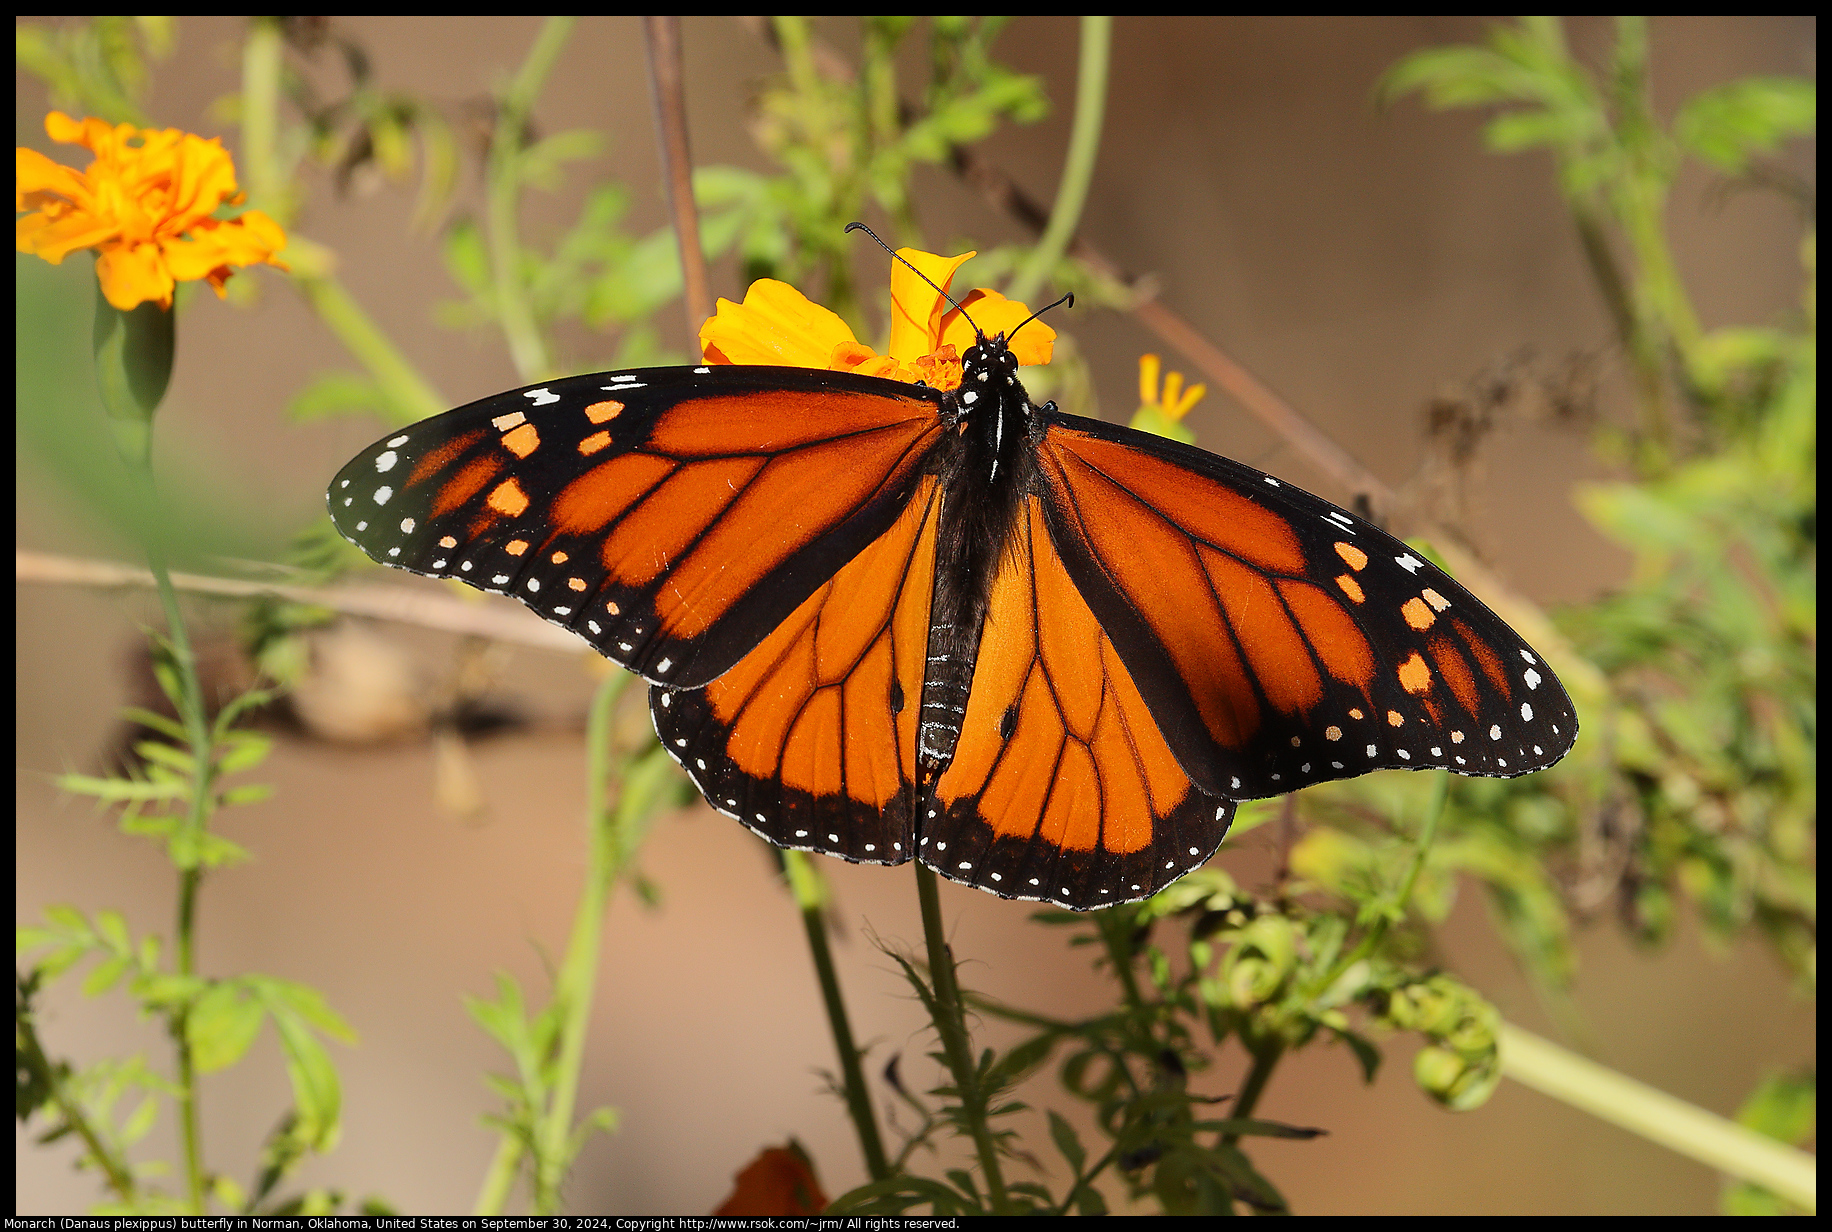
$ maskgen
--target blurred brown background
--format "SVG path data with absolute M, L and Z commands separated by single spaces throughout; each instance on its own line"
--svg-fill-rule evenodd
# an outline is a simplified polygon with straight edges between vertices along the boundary
M 1604 403 L 1620 395 L 1605 321 L 1544 157 L 1482 154 L 1478 117 L 1370 101 L 1379 74 L 1411 49 L 1481 37 L 1479 19 L 1136 19 L 1118 21 L 1109 116 L 1083 233 L 1128 269 L 1156 276 L 1164 299 L 1391 483 L 1404 484 L 1420 465 L 1425 402 L 1525 348 L 1548 374 L 1579 353 L 1600 357 Z M 488 814 L 466 823 L 435 806 L 430 743 L 353 751 L 286 738 L 264 771 L 275 797 L 229 815 L 225 828 L 257 858 L 206 883 L 200 923 L 204 972 L 262 971 L 320 987 L 362 1035 L 360 1048 L 334 1050 L 346 1085 L 344 1144 L 304 1178 L 424 1214 L 468 1210 L 495 1142 L 477 1120 L 495 1105 L 480 1076 L 508 1062 L 461 1009 L 505 968 L 536 993 L 564 942 L 584 861 L 581 714 L 592 684 L 580 658 L 513 651 L 498 664 L 493 693 L 552 723 L 472 746 Z M 586 1147 L 569 1192 L 577 1213 L 708 1212 L 756 1150 L 793 1134 L 807 1144 L 830 1195 L 864 1179 L 840 1103 L 822 1091 L 833 1057 L 799 922 L 756 838 L 699 805 L 659 824 L 641 862 L 664 896 L 652 911 L 621 892 L 611 915 L 581 1106 L 617 1106 L 623 1129 Z M 1256 1146 L 1255 1157 L 1301 1213 L 1710 1213 L 1719 1181 L 1700 1167 L 1507 1083 L 1483 1110 L 1454 1117 L 1429 1104 L 1410 1081 L 1409 1047 L 1396 1045 L 1371 1089 L 1342 1049 L 1317 1046 L 1281 1067 L 1261 1114 L 1330 1130 L 1320 1141 Z M 22 585 L 17 604 L 17 918 L 55 902 L 123 909 L 135 931 L 169 931 L 173 876 L 151 850 L 52 788 L 52 774 L 97 766 L 127 692 L 125 664 L 153 605 L 130 598 Z M 1605 921 L 1586 934 L 1577 993 L 1589 1034 L 1571 1042 L 1632 1075 L 1727 1115 L 1768 1069 L 1812 1057 L 1814 1016 L 1759 946 L 1712 951 L 1689 925 L 1662 954 L 1634 953 Z M 311 376 L 354 365 L 280 277 L 262 271 L 259 302 L 241 312 L 202 296 L 185 313 L 176 376 L 160 420 L 162 450 L 207 458 L 276 517 L 304 524 L 337 466 L 380 431 L 372 420 L 290 425 L 282 408 Z M 319 170 L 300 231 L 336 249 L 346 284 L 454 405 L 519 383 L 498 341 L 440 329 L 430 306 L 454 294 L 433 241 L 410 234 L 411 188 L 363 184 L 343 199 Z M 1572 484 L 1607 475 L 1577 436 L 1523 423 L 1494 440 L 1466 534 L 1513 585 L 1548 606 L 1597 594 L 1627 566 L 1574 512 Z M 663 223 L 646 73 L 636 18 L 583 20 L 535 111 L 541 130 L 608 129 L 607 157 L 575 168 L 556 197 L 532 196 L 525 236 L 541 242 L 572 217 L 592 176 L 612 173 L 633 189 L 635 231 Z M 1798 302 L 1797 219 L 1773 195 L 1720 192 L 1690 171 L 1672 198 L 1673 243 L 1706 326 L 1767 322 Z M 931 1079 L 919 1008 L 874 942 L 921 946 L 910 874 L 822 861 L 838 893 L 843 984 L 874 1074 L 893 1051 L 919 1087 Z M 532 41 L 538 18 L 336 19 L 371 52 L 379 86 L 424 96 L 455 116 L 506 78 Z M 1064 1015 L 1093 1011 L 1106 995 L 1084 952 L 1027 923 L 1028 907 L 948 885 L 943 892 L 967 983 L 1006 1000 Z M 1696 17 L 1653 23 L 1655 94 L 1661 108 L 1735 75 L 1815 71 L 1814 20 Z M 695 162 L 767 168 L 746 130 L 747 101 L 778 59 L 732 21 L 687 18 L 685 48 Z M 1052 199 L 1073 101 L 1076 26 L 1070 17 L 1018 20 L 995 49 L 1006 65 L 1045 76 L 1055 113 L 1039 125 L 1001 129 L 983 150 L 1039 200 Z M 237 18 L 184 19 L 176 58 L 158 67 L 148 109 L 158 122 L 236 139 L 208 108 L 239 88 Z M 208 1158 L 242 1180 L 287 1091 L 277 1049 L 265 1038 L 243 1066 L 204 1081 Z M 142 1049 L 165 1065 L 164 1039 L 115 997 L 89 1003 L 66 981 L 47 1000 L 42 1027 L 54 1047 L 81 1060 Z M 1554 1030 L 1468 892 L 1441 936 L 1445 962 L 1529 1029 Z M 1079 311 L 1063 322 L 1088 352 L 1108 419 L 1134 407 L 1138 353 L 1160 347 L 1128 317 Z M 1212 392 L 1191 418 L 1201 444 L 1346 500 L 1226 399 Z M 18 493 L 21 547 L 127 557 L 24 463 Z M 920 172 L 915 200 L 933 246 L 1022 238 L 944 170 Z M 41 1149 L 18 1135 L 18 1213 L 76 1213 L 100 1196 L 66 1145 Z M 82 153 L 43 140 L 44 90 L 22 75 L 17 86 L 17 139 L 74 163 Z M 450 670 L 450 641 L 405 638 L 429 675 Z M 1201 1088 L 1233 1090 L 1244 1063 L 1226 1048 Z M 1218 857 L 1245 878 L 1259 866 L 1251 839 Z M 1605 46 L 1607 26 L 1587 19 L 1570 27 L 1579 49 Z M 149 1149 L 175 1159 L 171 1121 L 161 1120 Z M 678 309 L 659 316 L 668 343 L 686 348 Z M 1030 1088 L 1032 1102 L 1072 1110 L 1048 1082 Z M 715 293 L 740 294 L 730 263 L 715 269 Z M 470 162 L 460 208 L 481 203 Z M 829 21 L 828 38 L 856 45 L 850 26 Z

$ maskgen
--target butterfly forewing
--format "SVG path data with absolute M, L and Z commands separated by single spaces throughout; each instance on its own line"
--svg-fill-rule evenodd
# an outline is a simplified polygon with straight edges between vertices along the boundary
M 1049 532 L 1067 568 L 1126 663 L 1180 763 L 1204 789 L 1239 799 L 1269 796 L 1382 768 L 1444 767 L 1460 773 L 1509 777 L 1552 765 L 1569 749 L 1577 729 L 1573 707 L 1557 680 L 1532 649 L 1473 596 L 1403 543 L 1319 498 L 1232 460 L 1109 425 L 1062 416 L 1052 420 L 1040 450 Z
M 379 562 L 509 595 L 582 636 L 604 654 L 653 681 L 695 686 L 723 674 L 836 572 L 898 520 L 940 429 L 935 392 L 876 378 L 798 369 L 730 367 L 644 370 L 570 378 L 495 396 L 409 427 L 364 451 L 341 472 L 330 489 L 331 516 L 341 532 Z

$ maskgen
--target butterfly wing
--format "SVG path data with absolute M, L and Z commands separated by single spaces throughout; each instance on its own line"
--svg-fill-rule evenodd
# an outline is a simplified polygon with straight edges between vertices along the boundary
M 1270 796 L 1382 768 L 1444 767 L 1459 773 L 1509 777 L 1550 766 L 1570 749 L 1578 725 L 1570 699 L 1539 656 L 1470 593 L 1401 542 L 1335 506 L 1242 464 L 1140 432 L 1067 416 L 1053 416 L 1038 449 L 1049 538 L 1133 677 L 1179 763 L 1204 790 L 1238 799 Z
M 1043 503 L 1033 496 L 1021 505 L 1019 524 L 994 579 L 966 708 L 952 762 L 938 778 L 921 823 L 920 858 L 943 876 L 1009 897 L 1043 899 L 1081 910 L 1144 898 L 1207 861 L 1225 836 L 1236 804 L 1198 789 L 1168 747 L 1116 646 L 1072 581 L 1046 530 Z
M 700 685 L 724 673 L 904 513 L 928 452 L 942 434 L 935 391 L 873 377 L 777 367 L 720 366 L 645 370 L 568 378 L 488 398 L 404 429 L 367 449 L 339 473 L 328 496 L 339 531 L 379 562 L 513 596 L 647 679 L 682 686 Z
M 732 669 L 699 689 L 651 688 L 651 710 L 659 737 L 713 806 L 779 846 L 823 852 L 857 862 L 900 864 L 911 858 L 916 786 L 916 740 L 934 576 L 939 489 L 933 476 L 924 478 L 901 516 L 886 533 L 846 564 Z

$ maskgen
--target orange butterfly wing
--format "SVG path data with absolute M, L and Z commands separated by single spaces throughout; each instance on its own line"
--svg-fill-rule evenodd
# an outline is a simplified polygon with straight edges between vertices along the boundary
M 847 561 L 881 536 L 904 511 L 928 453 L 942 434 L 934 392 L 890 380 L 788 368 L 720 366 L 573 377 L 489 398 L 404 429 L 367 449 L 341 471 L 328 494 L 337 529 L 380 562 L 513 596 L 651 681 L 690 687 L 715 678 L 734 665 Z
M 994 580 L 959 741 L 925 808 L 919 856 L 942 875 L 1004 896 L 1043 899 L 1082 909 L 1143 898 L 1207 861 L 1226 834 L 1236 804 L 1198 789 L 1173 755 L 1116 647 L 1074 585 L 1046 531 L 1042 503 L 1035 496 L 1024 502 L 1019 525 Z
M 934 477 L 924 477 L 898 522 L 836 574 L 729 671 L 700 689 L 651 688 L 651 710 L 659 737 L 713 806 L 779 846 L 822 852 L 858 862 L 901 864 L 912 857 L 916 792 L 916 726 L 925 666 L 940 497 Z
M 1177 760 L 1202 789 L 1237 799 L 1264 797 L 1381 768 L 1445 767 L 1461 773 L 1509 777 L 1551 765 L 1570 748 L 1577 726 L 1574 709 L 1555 676 L 1512 630 L 1461 586 L 1388 534 L 1314 496 L 1231 460 L 1093 421 L 1057 416 L 1050 423 L 1038 452 L 1047 495 L 1043 508 L 1051 541 L 1133 677 Z

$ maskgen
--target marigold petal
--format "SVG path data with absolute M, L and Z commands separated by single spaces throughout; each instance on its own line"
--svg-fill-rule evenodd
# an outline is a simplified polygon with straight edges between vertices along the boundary
M 1157 405 L 1161 360 L 1156 353 L 1145 353 L 1140 356 L 1139 365 L 1140 406 Z
M 871 347 L 856 341 L 846 341 L 838 344 L 832 349 L 826 368 L 837 371 L 856 371 L 860 366 L 878 358 L 877 354 Z
M 16 250 L 38 256 L 52 264 L 58 264 L 72 252 L 105 244 L 118 238 L 118 229 L 111 222 L 82 213 L 70 213 L 58 216 L 45 211 L 20 216 L 16 221 Z
M 951 258 L 904 247 L 896 254 L 906 260 L 892 263 L 890 276 L 892 307 L 888 352 L 904 364 L 936 351 L 943 340 L 941 330 L 944 312 L 949 309 L 947 301 L 936 289 L 948 290 L 953 276 L 960 266 L 977 254 L 973 250 Z
M 185 236 L 160 240 L 159 246 L 172 277 L 180 282 L 212 278 L 227 267 L 273 262 L 273 251 L 286 240 L 277 225 L 259 211 L 251 211 L 236 219 L 227 221 L 202 220 Z M 250 214 L 255 216 L 252 226 L 249 221 Z
M 153 301 L 166 308 L 170 308 L 175 284 L 157 246 L 152 244 L 112 245 L 100 251 L 97 261 L 97 272 L 103 292 L 111 305 L 123 311 L 129 311 L 144 302 Z
M 143 152 L 148 170 L 156 168 L 169 177 L 170 187 L 159 228 L 162 233 L 173 234 L 187 230 L 207 218 L 224 202 L 238 194 L 232 159 L 218 138 L 206 140 L 191 134 L 183 134 L 170 150 L 149 148 Z
M 16 211 L 35 207 L 35 203 L 27 203 L 27 196 L 48 193 L 75 203 L 89 196 L 89 187 L 84 177 L 72 169 L 51 159 L 38 151 L 23 147 L 16 147 Z
M 788 284 L 768 278 L 753 282 L 741 305 L 720 298 L 716 315 L 703 325 L 700 332 L 703 354 L 708 362 L 826 368 L 836 345 L 857 340 L 840 316 L 814 303 Z
M 988 337 L 1003 333 L 1019 363 L 1026 366 L 1047 364 L 1052 358 L 1056 332 L 1041 320 L 1023 324 L 1033 314 L 1027 306 L 992 290 L 976 289 L 961 301 L 963 306 Z M 950 311 L 942 321 L 942 339 L 963 351 L 976 343 L 974 326 L 959 313 Z M 1013 335 L 1021 324 L 1023 329 Z

